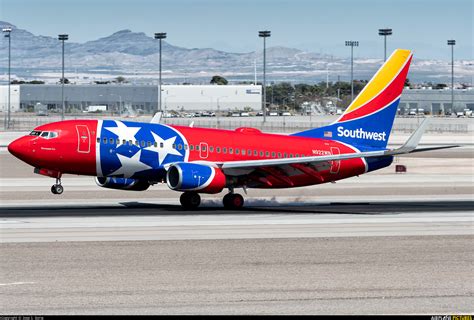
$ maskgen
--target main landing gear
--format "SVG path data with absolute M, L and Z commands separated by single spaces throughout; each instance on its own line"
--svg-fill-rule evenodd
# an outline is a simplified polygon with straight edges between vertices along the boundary
M 194 209 L 198 208 L 201 202 L 201 198 L 199 194 L 195 192 L 183 192 L 180 197 L 180 202 L 183 208 L 188 209 Z M 239 209 L 243 207 L 244 202 L 244 198 L 239 194 L 233 193 L 232 191 L 224 196 L 223 200 L 224 208 L 227 209 Z
M 58 194 L 58 195 L 63 193 L 64 189 L 62 185 L 61 184 L 61 180 L 60 178 L 56 178 L 56 184 L 54 184 L 51 188 L 51 192 L 54 194 Z
M 240 194 L 236 194 L 236 193 L 231 192 L 227 194 L 226 194 L 223 199 L 224 208 L 229 209 L 238 209 L 242 208 L 244 203 L 244 199 Z
M 195 209 L 199 206 L 201 202 L 201 198 L 199 194 L 195 192 L 184 192 L 180 197 L 180 202 L 184 209 Z

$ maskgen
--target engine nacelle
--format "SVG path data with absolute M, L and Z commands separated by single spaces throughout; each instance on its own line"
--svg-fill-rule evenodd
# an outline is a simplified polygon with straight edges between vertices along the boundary
M 149 183 L 140 180 L 125 178 L 103 177 L 96 177 L 95 179 L 98 186 L 106 188 L 123 190 L 138 191 L 143 191 L 148 189 L 150 185 Z
M 176 163 L 170 166 L 167 173 L 167 184 L 170 189 L 178 191 L 195 191 L 201 193 L 207 193 L 212 194 L 221 192 L 226 185 L 226 178 L 224 174 L 220 169 L 201 164 L 181 162 L 183 163 Z

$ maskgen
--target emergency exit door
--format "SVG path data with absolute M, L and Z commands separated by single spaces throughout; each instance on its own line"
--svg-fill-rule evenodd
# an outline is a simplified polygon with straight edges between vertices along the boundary
M 77 148 L 78 153 L 89 153 L 90 151 L 90 133 L 89 128 L 85 125 L 76 125 L 76 128 L 78 136 L 78 150 Z

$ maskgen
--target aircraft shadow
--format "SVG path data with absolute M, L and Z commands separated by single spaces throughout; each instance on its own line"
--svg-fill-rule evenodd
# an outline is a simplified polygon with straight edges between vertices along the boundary
M 474 211 L 474 201 L 420 201 L 398 202 L 391 201 L 383 202 L 344 202 L 322 203 L 287 203 L 268 200 L 254 200 L 250 199 L 245 207 L 239 210 L 227 210 L 211 201 L 203 201 L 202 206 L 195 210 L 185 210 L 179 205 L 156 204 L 139 202 L 123 202 L 118 206 L 95 206 L 71 205 L 48 207 L 43 206 L 33 207 L 20 206 L 0 208 L 0 217 L 86 217 L 109 216 L 177 216 L 210 215 L 267 214 L 334 214 L 357 215 L 396 215 L 402 213 L 411 213 L 454 212 Z

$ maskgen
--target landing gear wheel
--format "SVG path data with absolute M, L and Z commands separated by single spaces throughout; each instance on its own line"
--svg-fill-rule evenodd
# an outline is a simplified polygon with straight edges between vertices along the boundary
M 223 199 L 223 203 L 225 208 L 228 209 L 239 209 L 243 207 L 244 202 L 244 198 L 239 194 L 230 193 L 226 195 L 225 195 Z
M 51 187 L 51 192 L 54 194 L 62 194 L 64 190 L 64 189 L 61 184 L 56 184 Z
M 184 209 L 195 209 L 199 206 L 201 202 L 201 198 L 199 194 L 194 192 L 184 192 L 180 197 L 180 202 Z

